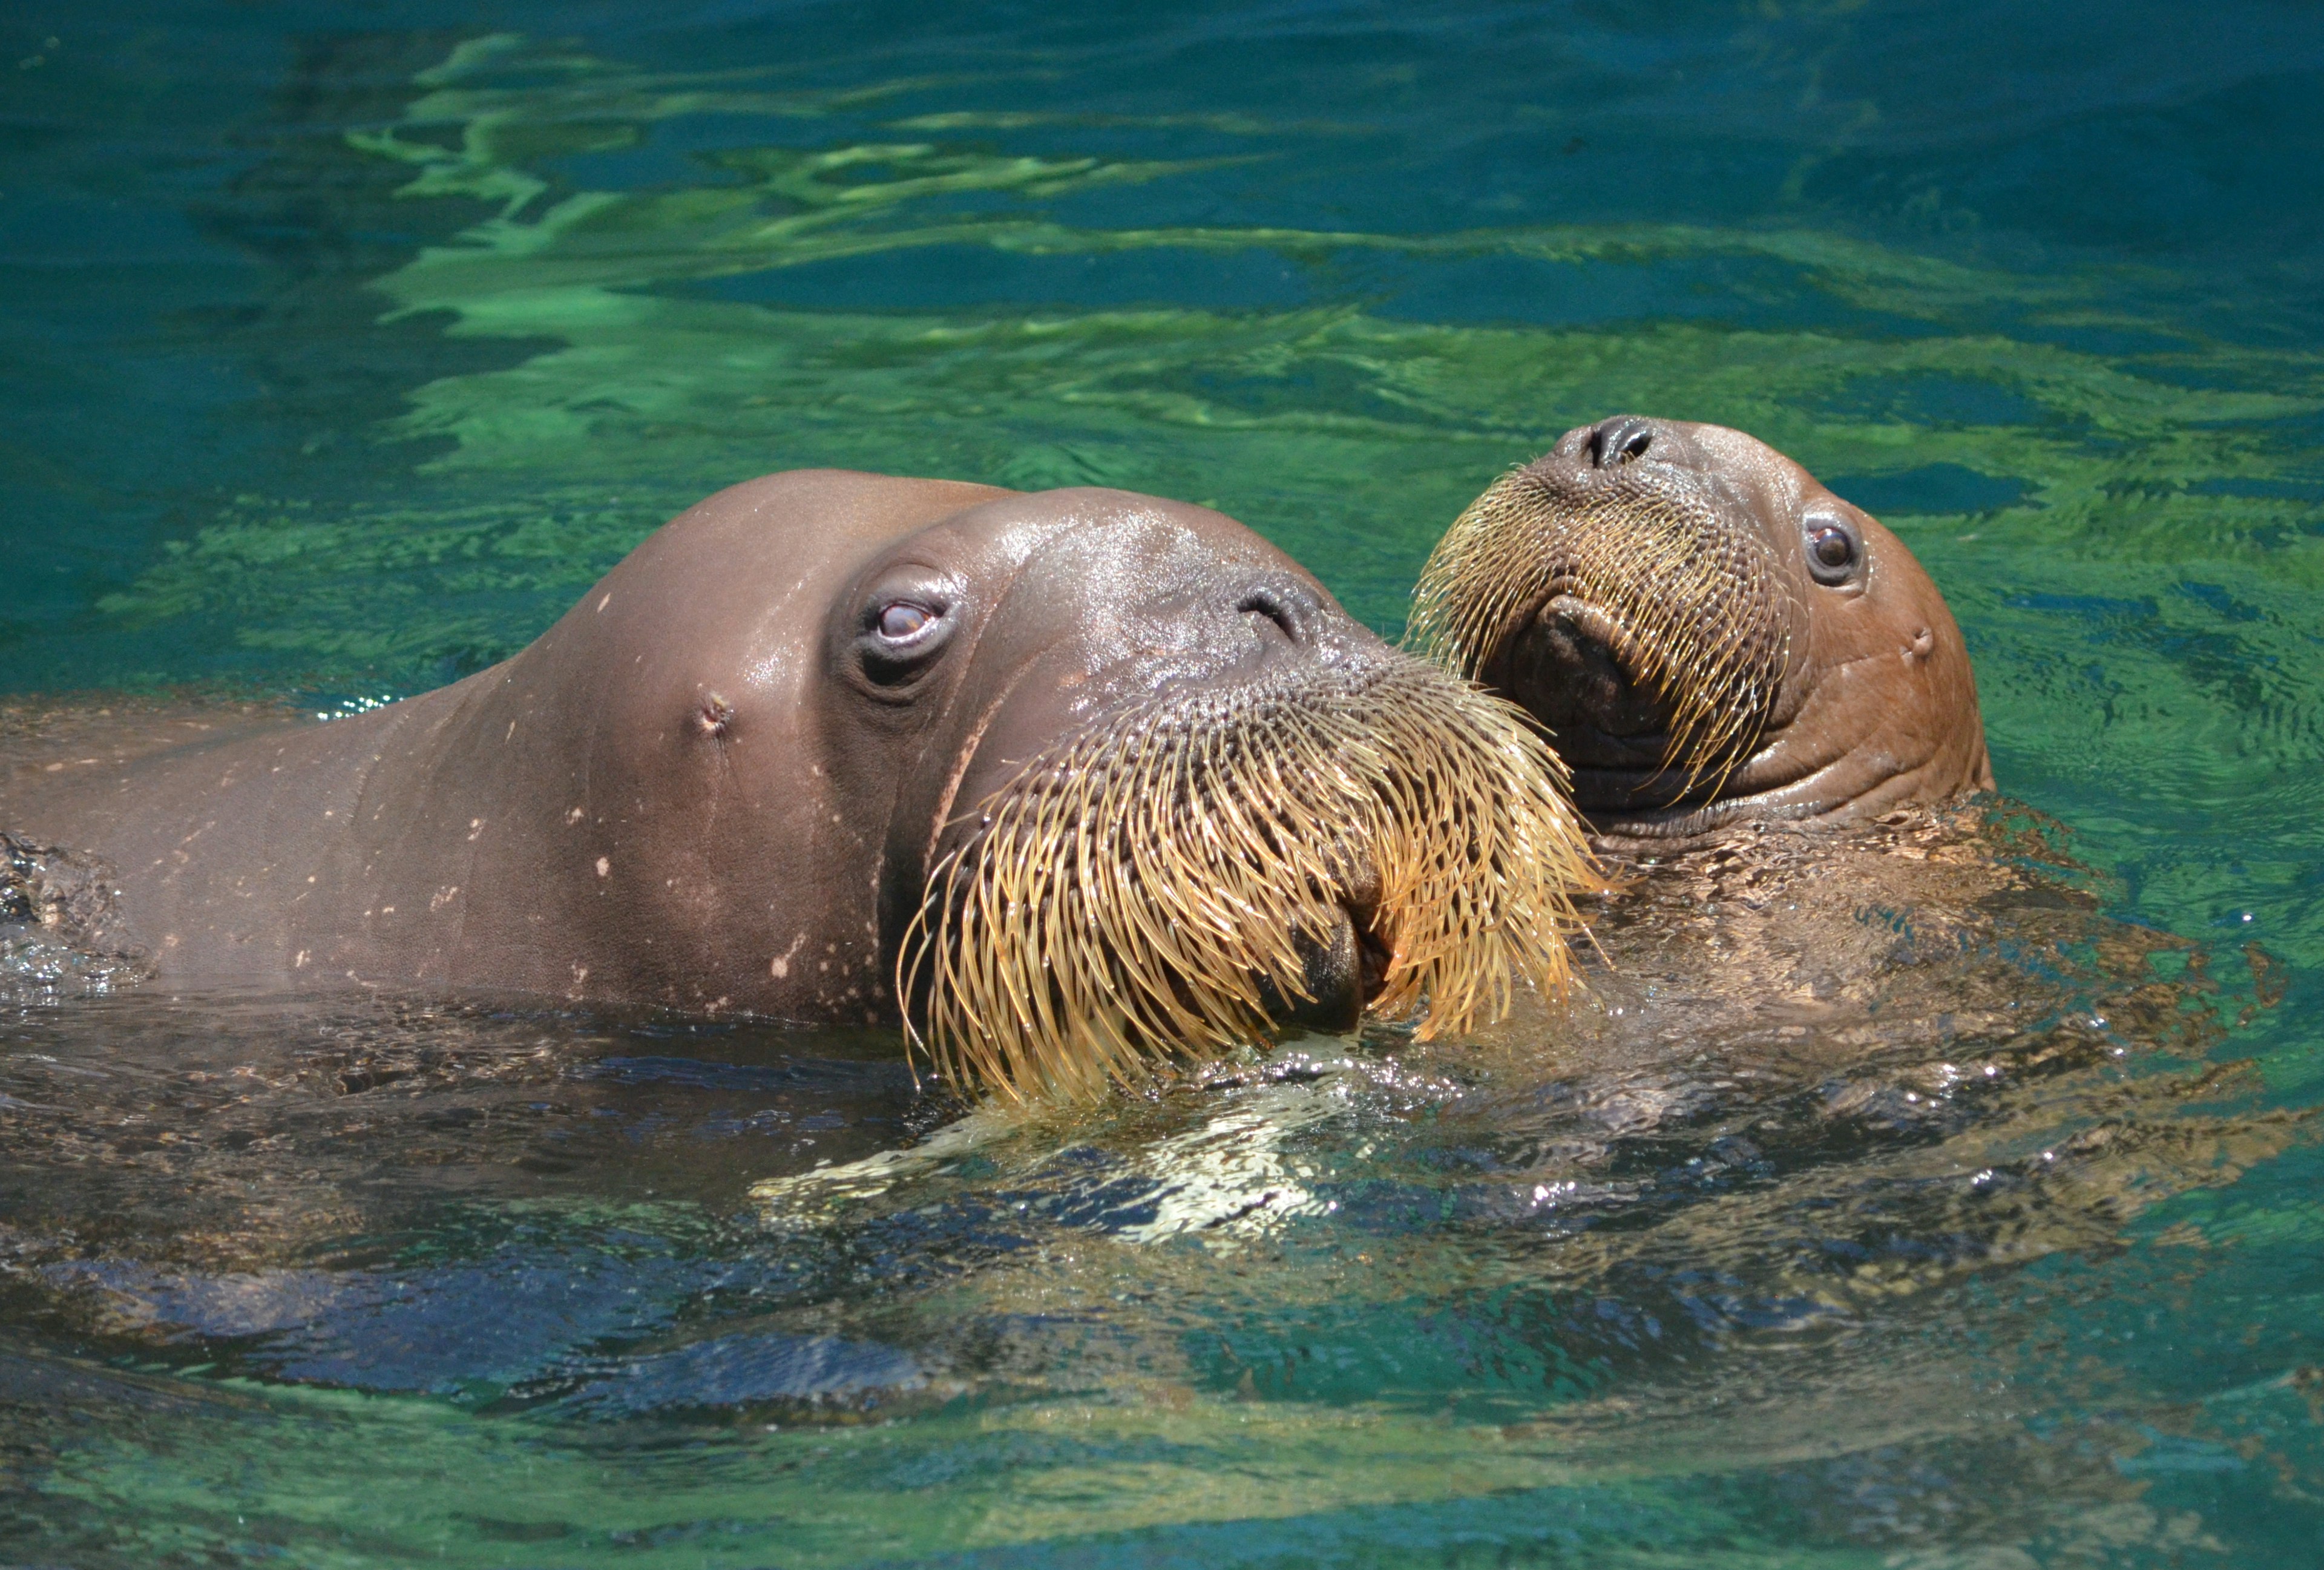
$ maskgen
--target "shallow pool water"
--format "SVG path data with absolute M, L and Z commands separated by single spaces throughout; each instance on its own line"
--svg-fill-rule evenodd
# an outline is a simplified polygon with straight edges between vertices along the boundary
M 0 1565 L 2299 1565 L 2324 1544 L 2324 12 L 2292 4 L 1672 4 L 990 7 L 756 4 L 59 5 L 27 0 L 0 21 L 0 751 L 53 745 L 102 707 L 282 701 L 335 714 L 451 680 L 518 650 L 658 522 L 724 483 L 823 463 L 1036 486 L 1104 483 L 1217 504 L 1289 550 L 1384 633 L 1441 529 L 1493 476 L 1572 424 L 1627 409 L 1748 428 L 1895 526 L 1944 587 L 1971 644 L 2005 803 L 1951 828 L 2015 871 L 2006 891 L 1836 901 L 1835 984 L 1787 1012 L 1738 1003 L 1756 951 L 1724 928 L 1675 959 L 1647 908 L 1616 915 L 1590 1008 L 1466 1042 L 1309 1039 L 1103 1113 L 1006 1127 L 916 1087 L 894 1036 L 443 1002 L 18 988 L 0 1019 Z

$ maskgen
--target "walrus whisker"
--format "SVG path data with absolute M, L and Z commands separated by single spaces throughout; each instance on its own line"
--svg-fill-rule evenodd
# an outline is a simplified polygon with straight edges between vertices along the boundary
M 981 804 L 964 837 L 938 861 L 898 951 L 896 983 L 912 1048 L 945 1076 L 1021 1100 L 1043 1092 L 1084 1096 L 1262 1039 L 1281 1027 L 1272 1000 L 1314 1002 L 1302 945 L 1328 945 L 1350 927 L 1387 956 L 1373 1008 L 1394 1013 L 1430 1002 L 1422 1036 L 1454 1031 L 1507 1010 L 1522 981 L 1554 997 L 1573 985 L 1569 944 L 1580 927 L 1570 891 L 1587 883 L 1590 864 L 1554 754 L 1513 708 L 1422 663 L 1400 658 L 1330 675 L 1157 699 L 1048 749 Z
M 1416 586 L 1407 642 L 1473 680 L 1535 611 L 1562 591 L 1597 607 L 1611 619 L 1629 661 L 1672 708 L 1661 769 L 1683 768 L 1682 793 L 1717 789 L 1753 747 L 1788 657 L 1788 632 L 1777 611 L 1787 591 L 1766 547 L 1718 528 L 1710 509 L 1690 498 L 1617 485 L 1579 500 L 1558 492 L 1521 467 L 1502 476 L 1462 513 L 1432 553 Z

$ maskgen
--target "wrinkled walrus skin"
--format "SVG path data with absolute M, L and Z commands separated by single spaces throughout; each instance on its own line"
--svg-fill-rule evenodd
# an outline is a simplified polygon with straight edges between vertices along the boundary
M 1345 1026 L 1385 991 L 1506 994 L 1513 981 L 1556 988 L 1570 906 L 1548 882 L 1542 904 L 1495 913 L 1509 878 L 1461 864 L 1465 845 L 1513 864 L 1579 856 L 1579 825 L 1550 783 L 1556 764 L 1514 711 L 1378 641 L 1290 559 L 1216 512 L 1096 488 L 1025 494 L 967 484 L 806 470 L 746 482 L 704 501 L 650 537 L 534 643 L 501 666 L 371 713 L 171 750 L 102 770 L 19 773 L 0 785 L 0 825 L 23 839 L 97 853 L 116 871 L 121 912 L 166 981 L 505 992 L 847 1023 L 898 1020 L 897 966 L 913 935 L 989 947 L 937 954 L 936 984 L 979 995 L 947 1016 L 967 1058 L 1001 1083 L 1128 1078 L 1148 1049 L 1220 1047 L 1250 1024 Z M 1181 828 L 1245 885 L 1203 950 L 1167 912 L 1095 920 L 1085 900 L 1165 888 Z M 1056 830 L 1056 806 L 1123 758 L 1176 771 L 1132 802 L 1154 828 L 1128 873 L 1094 865 L 1122 836 Z M 1458 731 L 1470 761 L 1404 780 L 1399 760 Z M 1033 887 L 1042 910 L 1084 897 L 1074 928 L 1015 927 Z M 1065 1020 L 1041 1012 L 1067 937 L 1085 972 L 1056 978 Z M 1269 736 L 1307 735 L 1308 763 L 1279 767 Z M 1451 805 L 1428 792 L 1455 775 L 1486 784 Z M 975 857 L 1011 831 L 1014 860 L 993 870 Z M 1090 932 L 1157 948 L 1121 962 Z M 1399 868 L 1431 835 L 1454 851 Z
M 1643 840 L 1685 838 L 1747 821 L 1863 821 L 1905 804 L 1929 804 L 1993 785 L 1970 663 L 1960 630 L 1937 588 L 1901 540 L 1785 457 L 1740 431 L 1702 424 L 1622 415 L 1568 431 L 1545 456 L 1499 480 L 1447 531 L 1416 590 L 1415 629 L 1458 670 L 1521 704 L 1540 721 L 1572 771 L 1576 802 L 1600 836 Z

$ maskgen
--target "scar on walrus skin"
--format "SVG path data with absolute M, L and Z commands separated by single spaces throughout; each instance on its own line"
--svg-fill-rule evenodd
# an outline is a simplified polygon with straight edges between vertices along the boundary
M 971 485 L 809 470 L 755 480 L 714 495 L 652 535 L 526 651 L 452 686 L 355 716 L 167 750 L 114 767 L 0 774 L 0 823 L 29 866 L 42 845 L 97 854 L 115 870 L 118 913 L 164 981 L 515 993 L 819 1021 L 893 1022 L 954 1083 L 1016 1094 L 1088 1094 L 1298 1025 L 1347 1030 L 1366 1011 L 1425 1014 L 1428 1034 L 1498 1016 L 1521 990 L 1562 991 L 1589 860 L 1556 759 L 1516 709 L 1367 633 L 1298 565 L 1220 513 L 1111 490 L 1020 494 Z
M 1532 713 L 1571 771 L 1576 803 L 1601 836 L 1649 841 L 1695 836 L 1747 820 L 1856 820 L 1993 785 L 1969 661 L 1957 624 L 1929 577 L 1897 538 L 1784 456 L 1745 434 L 1720 427 L 1623 415 L 1567 432 L 1545 457 L 1501 477 L 1464 512 L 1436 547 L 1416 588 L 1412 641 Z

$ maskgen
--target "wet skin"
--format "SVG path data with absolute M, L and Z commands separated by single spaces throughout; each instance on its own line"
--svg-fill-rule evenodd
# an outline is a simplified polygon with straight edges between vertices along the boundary
M 896 944 L 965 814 L 1047 746 L 1130 703 L 1352 660 L 1397 660 L 1295 563 L 1223 514 L 1182 503 L 1096 488 L 1027 494 L 960 483 L 805 470 L 747 482 L 700 503 L 650 537 L 521 654 L 452 686 L 332 724 L 243 725 L 124 761 L 101 748 L 0 774 L 0 826 L 32 840 L 95 851 L 116 870 L 122 918 L 167 981 L 522 993 L 846 1022 L 891 1022 Z M 1276 999 L 1284 1015 L 1333 1027 L 1351 1024 L 1377 979 L 1351 920 L 1314 945 L 1306 999 Z
M 1729 604 L 1705 606 L 1710 638 L 1768 638 L 1775 680 L 1755 697 L 1738 754 L 1709 760 L 1672 754 L 1673 701 L 1640 660 L 1632 630 L 1609 607 L 1552 579 L 1504 625 L 1476 674 L 1540 719 L 1572 771 L 1576 801 L 1602 836 L 1650 840 L 1692 836 L 1751 819 L 1867 820 L 1904 803 L 1933 802 L 1993 785 L 1970 665 L 1960 630 L 1933 583 L 1899 539 L 1787 457 L 1747 435 L 1723 427 L 1623 415 L 1571 430 L 1522 475 L 1549 506 L 1599 509 L 1600 527 L 1618 527 L 1622 508 L 1681 503 L 1702 522 L 1702 552 L 1752 566 L 1736 573 Z

